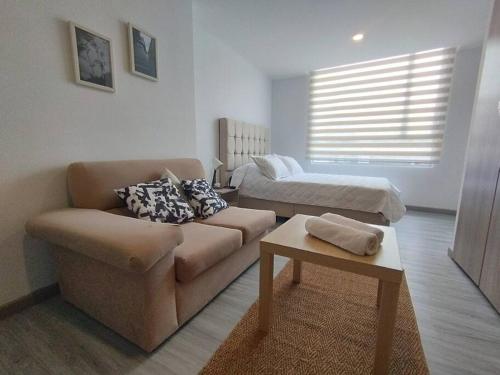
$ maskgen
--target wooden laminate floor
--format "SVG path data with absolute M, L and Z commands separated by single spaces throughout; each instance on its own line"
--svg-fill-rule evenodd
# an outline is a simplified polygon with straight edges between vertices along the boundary
M 195 374 L 199 371 L 257 297 L 258 291 L 258 264 L 255 264 L 185 326 L 153 353 L 148 355 L 100 324 L 56 297 L 0 322 L 0 374 Z M 500 374 L 500 317 L 491 307 L 478 290 L 446 254 L 453 235 L 454 217 L 448 215 L 414 212 L 409 212 L 400 222 L 395 224 L 409 286 L 415 307 L 425 352 L 432 374 Z M 276 257 L 275 272 L 279 272 L 288 259 Z

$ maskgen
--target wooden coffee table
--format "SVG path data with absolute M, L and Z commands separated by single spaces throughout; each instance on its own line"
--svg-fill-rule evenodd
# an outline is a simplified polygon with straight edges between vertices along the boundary
M 301 276 L 301 262 L 308 262 L 358 274 L 378 278 L 377 306 L 379 306 L 374 374 L 386 374 L 389 368 L 392 349 L 393 334 L 398 303 L 400 285 L 403 277 L 403 269 L 401 265 L 395 230 L 389 227 L 376 226 L 384 231 L 384 240 L 380 250 L 375 256 L 357 256 L 326 242 L 311 236 L 305 231 L 305 222 L 309 216 L 305 215 L 295 215 L 291 219 L 260 240 L 260 286 L 259 309 L 259 330 L 268 332 L 271 320 L 272 310 L 272 302 L 274 254 L 293 258 L 293 282 L 300 283 Z

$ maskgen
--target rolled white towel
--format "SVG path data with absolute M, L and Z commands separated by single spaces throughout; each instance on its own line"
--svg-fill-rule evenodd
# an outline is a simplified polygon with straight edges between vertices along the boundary
M 306 220 L 305 227 L 308 233 L 320 239 L 331 243 L 336 246 L 358 255 L 372 255 L 378 252 L 380 243 L 376 235 L 375 234 L 363 231 L 350 227 L 335 223 L 319 217 L 311 217 Z
M 382 243 L 384 236 L 384 232 L 378 228 L 372 226 L 362 222 L 349 218 L 339 215 L 331 213 L 326 213 L 320 216 L 320 217 L 329 221 L 346 226 L 349 226 L 356 229 L 366 231 L 375 234 L 379 240 L 380 243 Z

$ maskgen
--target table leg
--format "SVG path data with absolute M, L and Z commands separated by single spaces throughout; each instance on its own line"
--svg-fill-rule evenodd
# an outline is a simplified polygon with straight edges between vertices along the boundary
M 301 279 L 301 267 L 302 261 L 295 259 L 293 259 L 293 282 L 296 283 L 300 283 Z
M 260 263 L 260 277 L 259 300 L 259 329 L 264 332 L 268 332 L 272 314 L 273 284 L 273 276 L 274 254 L 261 250 Z
M 378 279 L 377 299 L 376 305 L 378 309 L 379 306 L 380 307 L 381 298 L 382 294 L 382 280 Z
M 399 283 L 384 281 L 380 280 L 381 286 L 381 291 L 380 306 L 378 314 L 378 322 L 375 361 L 374 370 L 374 374 L 377 375 L 387 374 L 389 370 L 392 351 L 393 332 L 394 328 L 397 311 L 400 285 Z

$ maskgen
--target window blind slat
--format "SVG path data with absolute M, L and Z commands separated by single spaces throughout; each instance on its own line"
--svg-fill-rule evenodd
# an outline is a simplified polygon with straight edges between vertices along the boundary
M 380 69 L 368 71 L 363 73 L 359 73 L 355 71 L 345 73 L 341 75 L 337 75 L 331 74 L 332 75 L 314 76 L 311 80 L 311 85 L 315 87 L 334 81 L 336 77 L 339 81 L 353 79 L 358 80 L 364 77 L 385 74 L 407 74 L 410 72 L 416 72 L 424 70 L 440 70 L 452 67 L 454 62 L 454 57 L 448 57 L 439 61 L 439 64 L 433 61 L 430 62 L 418 63 L 407 61 L 401 64 L 392 64 L 392 66 L 382 67 Z
M 443 139 L 423 139 L 422 141 L 414 140 L 407 142 L 395 143 L 397 142 L 390 142 L 390 140 L 381 140 L 377 142 L 372 140 L 368 142 L 366 141 L 353 140 L 340 143 L 321 143 L 324 141 L 312 141 L 308 144 L 311 148 L 311 150 L 316 148 L 315 147 L 333 146 L 337 149 L 341 149 L 345 147 L 349 148 L 356 147 L 374 147 L 374 146 L 382 148 L 385 147 L 394 147 L 396 144 L 400 147 L 404 147 L 408 148 L 417 147 L 440 146 Z
M 409 79 L 437 75 L 445 75 L 451 73 L 452 68 L 452 64 L 448 64 L 446 65 L 442 65 L 431 67 L 426 69 L 420 68 L 399 69 L 391 72 L 372 74 L 339 79 L 330 79 L 311 82 L 311 87 L 314 89 L 320 89 L 332 87 L 345 86 L 361 83 L 373 83 L 390 79 L 395 80 L 404 78 Z
M 418 89 L 422 87 L 429 88 L 430 85 L 433 88 L 449 88 L 451 81 L 450 77 L 441 79 L 429 81 L 410 83 L 412 82 L 391 81 L 389 85 L 383 82 L 376 85 L 378 86 L 362 87 L 356 87 L 338 91 L 332 91 L 320 93 L 311 92 L 312 101 L 320 101 L 320 99 L 326 100 L 332 97 L 335 98 L 340 96 L 357 97 L 362 97 L 362 95 L 367 93 L 374 94 L 372 93 L 393 92 L 403 89 L 407 92 L 418 92 Z
M 386 144 L 397 145 L 399 144 L 404 146 L 408 145 L 421 144 L 442 143 L 442 135 L 428 134 L 427 135 L 423 135 L 417 138 L 393 138 L 369 139 L 370 140 L 355 138 L 338 140 L 329 138 L 317 138 L 309 140 L 309 145 L 314 146 L 314 145 L 324 147 L 338 147 L 356 145 L 380 146 Z
M 426 134 L 430 132 L 439 132 L 438 134 L 443 133 L 444 127 L 423 126 L 421 127 L 414 127 L 410 128 L 402 127 L 385 127 L 378 129 L 370 128 L 354 129 L 356 130 L 348 129 L 322 130 L 314 131 L 311 135 L 310 139 L 312 140 L 321 138 L 322 139 L 330 138 L 333 140 L 338 137 L 342 137 L 342 140 L 345 140 L 345 137 L 352 137 L 373 135 L 376 136 L 377 134 L 381 136 L 385 134 L 392 134 L 399 135 L 402 139 L 406 133 L 415 135 L 420 134 Z
M 437 49 L 421 52 L 380 59 L 372 60 L 358 63 L 343 65 L 335 67 L 321 69 L 314 71 L 316 77 L 321 77 L 322 75 L 343 72 L 354 70 L 366 69 L 372 67 L 376 69 L 387 64 L 403 62 L 414 60 L 415 61 L 436 58 L 438 59 L 442 57 L 455 56 L 455 48 L 447 48 L 443 49 Z
M 443 74 L 431 72 L 433 73 L 427 73 L 417 74 L 405 77 L 378 78 L 376 79 L 360 82 L 352 82 L 340 84 L 333 84 L 327 87 L 315 88 L 311 89 L 313 94 L 339 93 L 340 92 L 347 91 L 372 89 L 376 88 L 379 89 L 390 88 L 391 86 L 406 85 L 406 87 L 410 86 L 414 83 L 449 83 L 451 80 L 451 74 L 449 73 L 443 72 Z
M 427 131 L 412 131 L 404 132 L 396 131 L 391 131 L 372 133 L 365 132 L 361 133 L 355 133 L 355 135 L 352 135 L 353 133 L 344 134 L 340 133 L 335 136 L 328 137 L 314 138 L 314 140 L 321 140 L 325 141 L 329 139 L 331 140 L 340 141 L 365 140 L 365 141 L 378 140 L 389 140 L 412 139 L 425 139 L 431 136 L 435 138 L 438 137 L 442 137 L 443 132 L 439 130 L 429 130 Z
M 323 111 L 338 110 L 361 109 L 368 108 L 372 106 L 379 108 L 403 104 L 410 105 L 424 104 L 445 103 L 449 102 L 447 94 L 442 94 L 438 93 L 434 94 L 419 96 L 403 96 L 399 94 L 391 97 L 372 99 L 368 100 L 348 101 L 343 101 L 326 104 L 312 104 L 310 108 L 318 112 Z
M 430 102 L 432 103 L 404 104 L 381 105 L 374 107 L 339 109 L 331 109 L 327 110 L 321 109 L 316 109 L 315 112 L 310 116 L 314 119 L 326 119 L 330 118 L 332 119 L 349 117 L 350 118 L 357 118 L 365 116 L 387 115 L 396 114 L 427 113 L 445 112 L 447 106 L 447 102 L 437 101 Z
M 310 159 L 323 162 L 334 161 L 351 161 L 362 162 L 379 161 L 401 163 L 438 163 L 441 153 L 455 54 L 455 48 L 447 48 L 319 70 L 312 72 L 310 86 L 310 116 L 308 154 Z
M 448 92 L 449 88 L 450 80 L 446 80 L 446 82 L 418 83 L 409 86 L 407 83 L 393 86 L 388 88 L 380 89 L 375 88 L 370 90 L 366 89 L 362 90 L 357 89 L 353 90 L 349 90 L 339 93 L 333 93 L 329 95 L 324 94 L 318 95 L 311 94 L 311 103 L 318 103 L 343 100 L 355 98 L 360 99 L 381 97 L 392 94 L 413 95 L 417 95 L 421 93 L 425 93 L 430 94 L 436 92 Z
M 310 136 L 318 136 L 332 132 L 338 133 L 339 132 L 354 132 L 371 131 L 396 130 L 400 131 L 413 130 L 430 130 L 444 128 L 444 122 L 436 121 L 416 121 L 414 122 L 394 122 L 367 124 L 369 123 L 363 124 L 329 125 L 323 126 L 311 126 L 310 131 Z
M 368 123 L 377 123 L 381 124 L 384 123 L 408 121 L 445 121 L 445 115 L 438 113 L 416 113 L 414 114 L 404 114 L 388 116 L 367 116 L 355 118 L 351 117 L 341 117 L 334 119 L 311 119 L 310 122 L 312 126 L 319 125 L 344 125 L 349 124 L 353 125 L 356 124 L 358 125 Z
M 423 148 L 408 149 L 392 148 L 374 148 L 370 149 L 368 148 L 365 150 L 361 148 L 343 149 L 331 149 L 329 150 L 315 149 L 311 151 L 319 155 L 324 154 L 330 155 L 332 154 L 336 155 L 357 156 L 386 155 L 384 156 L 420 156 L 418 155 L 427 156 L 439 156 L 440 152 L 440 148 L 430 147 Z
M 370 163 L 369 162 L 403 164 L 435 164 L 439 162 L 439 156 L 394 156 L 374 155 L 367 157 L 355 157 L 347 155 L 343 157 L 336 157 L 336 161 L 345 162 Z M 331 162 L 331 157 L 327 155 L 321 155 L 311 154 L 312 159 L 317 162 Z

